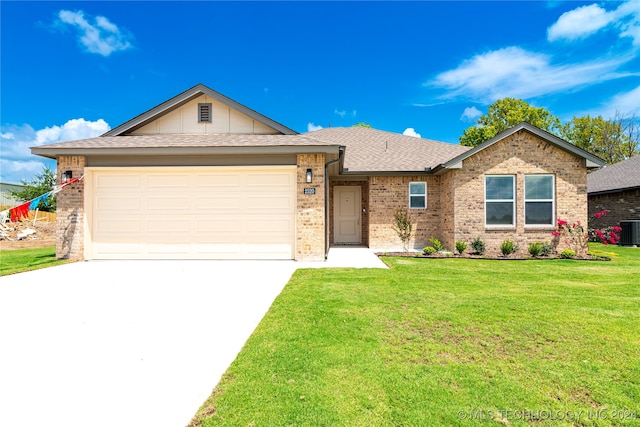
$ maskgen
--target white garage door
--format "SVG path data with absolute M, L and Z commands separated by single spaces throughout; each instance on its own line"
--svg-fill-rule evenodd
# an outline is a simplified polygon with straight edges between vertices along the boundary
M 295 166 L 254 167 L 88 168 L 85 187 L 88 234 L 85 238 L 85 259 L 289 259 L 294 258 L 296 193 Z

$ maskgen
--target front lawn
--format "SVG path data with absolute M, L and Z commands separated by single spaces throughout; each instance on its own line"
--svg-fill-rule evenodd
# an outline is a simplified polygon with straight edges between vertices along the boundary
M 61 264 L 68 262 L 67 260 L 60 260 L 55 257 L 55 245 L 50 247 L 30 249 L 4 250 L 0 250 L 0 276 L 38 269 Z
M 386 258 L 390 270 L 318 269 L 298 270 L 194 419 L 193 425 L 216 426 L 361 426 L 550 425 L 640 425 L 640 250 L 593 245 L 593 253 L 613 258 L 610 262 L 565 260 L 511 261 L 440 259 Z

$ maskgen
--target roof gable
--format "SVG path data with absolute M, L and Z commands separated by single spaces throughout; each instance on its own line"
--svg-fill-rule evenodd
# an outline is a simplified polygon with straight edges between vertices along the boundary
M 506 130 L 489 140 L 462 154 L 457 156 L 442 164 L 439 168 L 450 169 L 461 168 L 462 161 L 489 147 L 498 142 L 520 131 L 524 130 L 531 133 L 552 144 L 562 149 L 586 160 L 587 168 L 596 168 L 604 166 L 605 162 L 598 157 L 562 139 L 526 122 L 521 123 Z
M 193 125 L 187 127 L 186 132 L 183 126 L 165 126 L 170 129 L 167 133 L 160 131 L 159 125 L 154 128 L 153 123 L 170 122 L 175 122 L 180 119 L 176 117 L 171 120 L 182 109 L 190 110 L 197 107 L 198 101 L 213 103 L 215 107 L 224 106 L 228 108 L 228 121 L 231 122 L 234 118 L 239 124 L 240 132 L 232 132 L 231 124 L 227 128 L 227 132 L 220 132 L 220 128 L 212 127 L 211 133 L 249 133 L 295 135 L 297 132 L 223 95 L 201 84 L 199 84 L 141 114 L 104 134 L 103 136 L 119 136 L 136 134 L 170 133 L 192 133 Z M 195 121 L 196 117 L 195 111 L 191 119 Z M 248 120 L 256 123 L 248 125 Z
M 589 194 L 603 193 L 620 191 L 625 189 L 640 188 L 640 154 L 630 158 L 589 174 L 587 177 L 587 190 Z

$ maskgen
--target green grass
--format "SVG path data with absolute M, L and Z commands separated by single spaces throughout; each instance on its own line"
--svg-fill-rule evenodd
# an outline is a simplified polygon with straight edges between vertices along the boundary
M 587 426 L 640 425 L 640 395 L 640 250 L 592 245 L 592 253 L 613 258 L 611 262 L 564 260 L 496 261 L 491 260 L 386 258 L 390 270 L 316 269 L 298 270 L 193 420 L 202 420 L 202 426 L 328 426 L 583 425 Z M 536 415 L 543 419 L 534 422 L 525 418 Z
M 56 259 L 55 252 L 55 246 L 32 249 L 6 250 L 0 251 L 0 276 L 6 275 L 48 267 L 61 264 L 68 262 L 67 260 L 62 260 Z

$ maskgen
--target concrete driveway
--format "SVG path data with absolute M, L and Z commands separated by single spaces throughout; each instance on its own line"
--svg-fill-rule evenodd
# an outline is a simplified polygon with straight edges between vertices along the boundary
M 127 426 L 184 427 L 211 392 L 297 267 L 350 267 L 387 268 L 372 252 L 365 248 L 331 248 L 326 263 L 298 263 L 291 261 L 100 261 L 74 263 L 0 278 L 0 426 L 57 426 L 72 427 Z
M 110 261 L 76 263 L 0 278 L 0 426 L 185 426 L 210 393 L 299 264 L 291 261 L 228 261 Z

